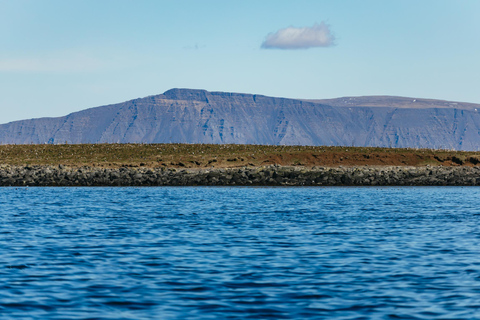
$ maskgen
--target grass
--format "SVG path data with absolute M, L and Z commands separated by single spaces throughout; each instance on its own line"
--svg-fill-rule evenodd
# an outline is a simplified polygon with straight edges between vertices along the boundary
M 0 145 L 0 165 L 57 165 L 61 164 L 73 167 L 80 167 L 84 166 L 117 168 L 122 167 L 155 167 L 196 168 L 258 166 L 276 164 L 287 166 L 336 166 L 343 165 L 347 166 L 360 165 L 440 165 L 449 166 L 466 165 L 471 166 L 480 164 L 480 152 L 471 152 L 424 149 L 402 149 L 366 147 L 278 146 L 252 145 L 219 145 L 197 144 L 80 144 L 76 145 L 64 144 L 62 145 Z

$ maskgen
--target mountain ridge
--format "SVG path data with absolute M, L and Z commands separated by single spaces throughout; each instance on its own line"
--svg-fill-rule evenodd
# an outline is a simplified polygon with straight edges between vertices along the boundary
M 466 150 L 477 150 L 480 145 L 480 117 L 476 109 L 480 109 L 480 105 L 468 103 L 428 99 L 384 96 L 349 97 L 333 99 L 309 100 L 269 97 L 264 95 L 223 92 L 210 92 L 205 90 L 173 88 L 157 95 L 134 99 L 120 103 L 90 108 L 60 117 L 40 118 L 16 121 L 0 125 L 0 144 L 89 143 L 188 143 L 294 145 L 329 145 L 436 148 Z

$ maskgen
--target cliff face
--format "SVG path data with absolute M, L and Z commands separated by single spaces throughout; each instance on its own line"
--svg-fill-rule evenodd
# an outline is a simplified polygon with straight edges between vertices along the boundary
M 425 99 L 422 106 L 417 108 L 415 104 L 407 105 L 405 101 L 414 101 L 409 98 L 383 97 L 380 101 L 378 97 L 360 97 L 357 103 L 350 98 L 311 101 L 277 98 L 246 94 L 211 92 L 201 90 L 173 89 L 160 95 L 137 99 L 118 104 L 89 109 L 57 118 L 46 118 L 18 121 L 0 125 L 0 144 L 85 143 L 215 143 L 290 145 L 332 145 L 439 148 L 477 151 L 480 147 L 480 116 L 476 109 L 480 105 L 452 103 Z

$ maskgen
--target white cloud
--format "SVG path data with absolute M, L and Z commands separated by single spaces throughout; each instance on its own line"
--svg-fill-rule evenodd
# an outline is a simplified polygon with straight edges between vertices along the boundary
M 319 24 L 315 24 L 311 27 L 295 28 L 297 27 L 288 27 L 267 35 L 265 41 L 262 43 L 261 48 L 268 49 L 306 49 L 316 47 L 328 47 L 334 45 L 334 41 L 335 39 L 328 25 L 323 22 Z

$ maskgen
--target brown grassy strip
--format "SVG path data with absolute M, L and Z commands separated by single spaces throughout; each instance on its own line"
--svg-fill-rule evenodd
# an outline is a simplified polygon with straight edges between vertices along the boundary
M 214 167 L 219 168 L 253 166 L 262 166 L 275 164 L 285 166 L 326 166 L 330 167 L 343 166 L 383 165 L 388 166 L 420 166 L 424 165 L 461 166 L 475 166 L 480 165 L 480 152 L 473 152 L 421 149 L 402 149 L 367 147 L 344 147 L 237 145 L 185 144 L 81 144 L 75 145 L 63 144 L 61 145 L 0 145 L 0 165 L 30 166 L 37 165 L 64 165 L 72 167 L 84 167 L 82 166 L 111 168 L 128 167 L 146 167 L 203 168 Z

